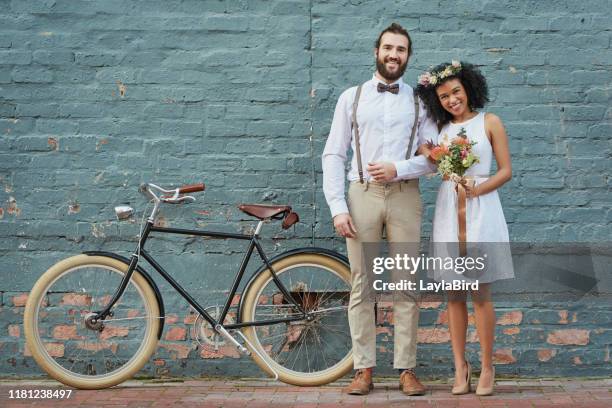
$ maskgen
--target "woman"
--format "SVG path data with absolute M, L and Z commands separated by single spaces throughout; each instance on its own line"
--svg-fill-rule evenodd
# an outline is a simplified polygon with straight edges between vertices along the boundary
M 467 137 L 468 142 L 475 142 L 471 150 L 479 159 L 465 173 L 462 185 L 466 192 L 465 231 L 463 238 L 472 252 L 475 247 L 488 255 L 488 266 L 474 276 L 469 274 L 457 275 L 457 271 L 450 271 L 453 276 L 469 282 L 478 281 L 478 289 L 471 292 L 481 350 L 481 370 L 476 395 L 492 395 L 495 375 L 492 360 L 495 323 L 495 312 L 490 297 L 491 283 L 496 280 L 514 277 L 508 243 L 508 231 L 498 194 L 497 189 L 511 179 L 511 164 L 507 136 L 501 121 L 496 115 L 479 111 L 488 101 L 488 91 L 486 80 L 476 67 L 467 63 L 454 61 L 436 67 L 431 71 L 420 76 L 417 92 L 431 114 L 441 128 L 438 142 L 459 137 Z M 448 291 L 448 315 L 455 369 L 455 378 L 452 393 L 458 395 L 470 392 L 471 366 L 465 357 L 465 351 L 468 316 L 466 301 L 467 291 Z M 458 181 L 444 180 L 441 185 L 437 197 L 433 228 L 434 254 L 440 256 L 451 251 L 457 256 L 457 251 L 448 248 L 456 248 L 459 240 L 458 201 Z M 434 271 L 435 280 L 448 280 L 448 271 Z M 497 163 L 497 172 L 489 177 L 490 168 L 494 156 Z M 419 153 L 429 155 L 429 147 L 421 146 Z

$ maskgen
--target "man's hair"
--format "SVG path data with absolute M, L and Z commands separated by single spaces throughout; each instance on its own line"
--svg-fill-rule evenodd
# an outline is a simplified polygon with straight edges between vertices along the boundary
M 408 39 L 408 57 L 412 56 L 412 41 L 409 34 L 407 30 L 400 25 L 396 23 L 392 23 L 391 25 L 386 28 L 380 33 L 378 38 L 375 43 L 375 47 L 377 50 L 380 46 L 381 38 L 385 33 L 390 32 L 396 34 L 400 34 L 404 36 Z

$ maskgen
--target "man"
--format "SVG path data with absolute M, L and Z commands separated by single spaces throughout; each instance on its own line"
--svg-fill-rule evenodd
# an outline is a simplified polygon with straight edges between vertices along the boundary
M 347 240 L 347 251 L 351 267 L 351 293 L 348 313 L 354 356 L 355 379 L 344 391 L 354 395 L 366 395 L 373 389 L 372 369 L 376 364 L 376 334 L 373 299 L 367 294 L 370 290 L 369 270 L 364 261 L 363 243 L 380 243 L 384 227 L 388 243 L 419 243 L 422 210 L 417 177 L 435 170 L 425 157 L 415 155 L 418 145 L 437 137 L 437 126 L 427 115 L 422 104 L 416 108 L 412 88 L 401 80 L 412 52 L 410 36 L 404 28 L 395 23 L 381 32 L 375 45 L 376 70 L 372 79 L 366 82 L 360 87 L 352 87 L 342 93 L 336 107 L 328 139 L 322 156 L 323 166 L 323 190 L 331 211 L 336 232 Z M 415 375 L 418 316 L 418 305 L 413 301 L 394 302 L 394 367 L 400 371 L 400 389 L 408 395 L 423 395 L 426 390 Z M 354 152 L 348 177 L 349 183 L 348 202 L 345 198 L 345 164 L 349 145 Z M 418 113 L 417 126 L 413 126 L 417 109 Z M 363 170 L 362 161 L 368 165 Z M 411 279 L 405 275 L 400 279 Z

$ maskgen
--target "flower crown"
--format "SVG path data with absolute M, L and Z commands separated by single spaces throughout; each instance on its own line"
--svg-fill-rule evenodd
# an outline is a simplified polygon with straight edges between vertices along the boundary
M 451 64 L 446 66 L 444 69 L 433 73 L 428 71 L 423 74 L 419 76 L 418 81 L 419 84 L 425 87 L 431 86 L 435 86 L 436 84 L 441 83 L 443 79 L 455 75 L 461 71 L 462 67 L 460 62 L 456 60 L 452 60 Z

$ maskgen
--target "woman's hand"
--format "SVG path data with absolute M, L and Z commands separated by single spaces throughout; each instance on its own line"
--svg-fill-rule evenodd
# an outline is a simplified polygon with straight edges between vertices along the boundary
M 431 150 L 428 146 L 427 144 L 422 144 L 418 147 L 417 152 L 417 154 L 420 155 L 425 156 L 431 163 L 436 164 L 436 162 L 431 156 Z
M 475 198 L 481 195 L 482 194 L 479 188 L 479 186 L 468 182 L 468 183 L 464 185 L 465 190 L 466 192 L 466 196 L 469 198 Z

